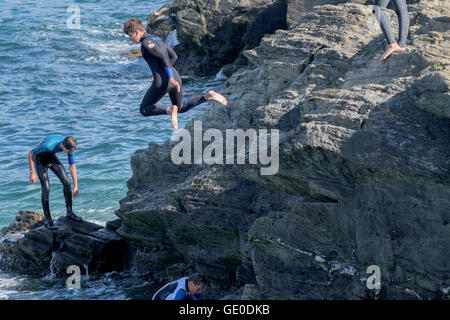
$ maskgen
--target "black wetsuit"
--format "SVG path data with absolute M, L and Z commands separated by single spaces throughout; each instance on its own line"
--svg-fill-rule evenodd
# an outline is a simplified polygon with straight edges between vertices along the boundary
M 72 209 L 72 199 L 71 184 L 64 167 L 55 154 L 63 151 L 59 146 L 65 137 L 56 135 L 49 135 L 36 147 L 32 151 L 35 157 L 35 163 L 36 169 L 41 185 L 42 190 L 41 194 L 41 198 L 44 214 L 47 219 L 51 219 L 49 203 L 50 184 L 48 174 L 48 169 L 52 170 L 62 183 L 66 206 L 68 214 L 73 214 Z M 68 157 L 69 164 L 74 164 L 74 159 L 73 154 L 69 154 Z
M 178 57 L 174 51 L 162 41 L 158 40 L 153 40 L 150 34 L 146 33 L 141 37 L 141 48 L 142 54 L 151 69 L 154 79 L 152 85 L 147 91 L 140 106 L 140 111 L 143 116 L 149 116 L 166 114 L 166 107 L 155 104 L 168 92 L 173 106 L 177 104 L 179 113 L 186 112 L 196 106 L 206 101 L 203 96 L 195 97 L 183 103 L 183 94 L 181 89 L 178 93 L 176 86 L 169 81 L 170 75 L 182 86 L 181 77 L 173 66 Z

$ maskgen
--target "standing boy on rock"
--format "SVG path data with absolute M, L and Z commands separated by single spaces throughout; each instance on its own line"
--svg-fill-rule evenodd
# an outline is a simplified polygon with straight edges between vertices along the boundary
M 63 152 L 67 153 L 72 177 L 74 184 L 74 189 L 73 191 L 74 197 L 78 197 L 78 187 L 76 170 L 73 153 L 77 147 L 76 138 L 71 136 L 65 137 L 58 135 L 49 135 L 37 146 L 29 152 L 28 156 L 30 172 L 30 182 L 35 183 L 37 179 L 34 169 L 35 166 L 41 185 L 41 198 L 45 219 L 45 227 L 52 230 L 56 229 L 50 214 L 49 203 L 49 198 L 50 186 L 48 174 L 49 167 L 60 180 L 63 185 L 63 189 L 66 205 L 67 212 L 66 217 L 70 218 L 76 221 L 80 221 L 83 219 L 73 213 L 72 208 L 72 199 L 71 184 L 64 167 L 56 156 L 56 153 Z
M 144 26 L 140 20 L 136 18 L 132 18 L 124 24 L 124 31 L 131 39 L 137 43 L 141 42 L 141 51 L 153 74 L 153 81 L 151 86 L 146 93 L 140 106 L 140 111 L 143 116 L 150 116 L 167 114 L 171 115 L 174 128 L 178 129 L 177 113 L 184 113 L 206 101 L 214 101 L 227 106 L 227 99 L 215 91 L 210 90 L 205 95 L 192 98 L 189 101 L 183 102 L 183 95 L 181 87 L 182 83 L 181 78 L 177 71 L 173 66 L 178 57 L 174 51 L 162 41 L 152 39 L 151 35 L 146 32 Z M 164 107 L 156 104 L 163 96 L 168 93 L 173 107 Z

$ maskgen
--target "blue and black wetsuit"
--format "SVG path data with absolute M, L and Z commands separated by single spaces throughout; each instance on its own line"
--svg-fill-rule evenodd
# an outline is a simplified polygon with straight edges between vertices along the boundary
M 172 293 L 167 296 L 165 300 L 203 300 L 203 296 L 201 294 L 197 294 L 193 295 L 189 292 L 188 287 L 188 285 L 189 277 L 182 277 L 184 278 L 180 278 L 177 282 L 177 285 L 175 289 Z
M 171 83 L 168 79 L 173 78 L 182 86 L 181 78 L 177 71 L 173 66 L 178 57 L 174 51 L 162 41 L 152 39 L 151 34 L 145 33 L 141 39 L 141 48 L 142 54 L 149 66 L 153 74 L 154 79 L 152 84 L 145 95 L 140 106 L 140 111 L 143 116 L 149 116 L 166 114 L 166 108 L 156 104 L 165 94 L 169 93 L 172 105 L 177 105 L 179 114 L 185 112 L 206 101 L 203 96 L 195 97 L 183 103 L 183 94 L 181 89 L 178 93 L 176 86 Z
M 64 139 L 64 137 L 59 135 L 49 135 L 37 146 L 31 151 L 34 155 L 36 169 L 42 188 L 41 198 L 44 214 L 47 219 L 51 219 L 49 204 L 49 198 L 50 186 L 48 174 L 48 168 L 54 172 L 63 185 L 63 190 L 66 204 L 67 212 L 72 214 L 72 199 L 71 184 L 63 165 L 61 163 L 55 154 L 63 151 L 60 145 Z M 69 164 L 74 164 L 74 156 L 73 153 L 67 155 Z

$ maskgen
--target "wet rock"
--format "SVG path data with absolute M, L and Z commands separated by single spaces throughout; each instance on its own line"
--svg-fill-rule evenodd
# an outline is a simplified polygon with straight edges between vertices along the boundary
M 115 219 L 117 220 L 107 221 L 106 224 L 106 228 L 109 230 L 115 231 L 121 226 L 122 222 L 120 219 Z
M 0 268 L 5 271 L 43 276 L 50 273 L 55 275 L 64 277 L 68 266 L 73 265 L 79 266 L 83 274 L 87 273 L 94 274 L 103 273 L 115 270 L 122 270 L 125 262 L 127 246 L 125 241 L 114 231 L 87 221 L 78 222 L 62 217 L 55 221 L 56 230 L 50 231 L 42 225 L 44 218 L 42 214 L 35 212 L 21 212 L 17 215 L 16 220 L 9 226 L 0 241 Z M 39 221 L 33 223 L 29 221 Z

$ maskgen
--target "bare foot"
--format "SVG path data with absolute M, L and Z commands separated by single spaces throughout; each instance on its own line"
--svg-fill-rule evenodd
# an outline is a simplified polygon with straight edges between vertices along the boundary
M 384 61 L 388 59 L 393 53 L 402 51 L 406 51 L 406 47 L 402 47 L 397 44 L 396 42 L 389 45 L 388 48 L 382 56 L 380 61 Z
M 226 98 L 220 94 L 212 90 L 211 90 L 204 96 L 206 101 L 214 101 L 219 103 L 223 105 L 227 105 L 227 103 L 228 103 Z
M 407 50 L 406 47 L 403 47 L 398 45 L 395 51 L 396 52 L 403 52 Z
M 171 118 L 174 129 L 178 129 L 178 119 L 177 121 L 178 107 L 175 105 L 173 105 L 171 109 Z
M 392 54 L 393 53 L 395 52 L 395 47 L 396 43 L 392 43 L 394 44 L 390 44 L 387 49 L 384 53 L 381 58 L 381 61 L 384 61 L 388 59 Z

